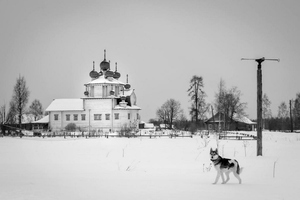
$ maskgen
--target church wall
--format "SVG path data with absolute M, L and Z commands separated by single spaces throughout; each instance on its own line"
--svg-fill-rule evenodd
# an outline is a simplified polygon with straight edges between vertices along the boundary
M 139 122 L 139 118 L 138 120 L 137 115 L 139 112 L 138 110 L 114 110 L 114 113 L 119 113 L 119 120 L 115 120 L 114 123 L 115 127 L 121 127 L 127 124 L 127 126 L 131 126 L 135 125 L 137 127 Z M 129 120 L 128 114 L 130 114 L 130 118 Z
M 98 85 L 94 86 L 94 97 L 102 97 L 102 86 L 101 85 Z
M 112 103 L 115 107 L 116 99 L 98 99 L 84 99 L 84 111 L 51 111 L 49 115 L 50 126 L 49 126 L 52 131 L 61 131 L 70 123 L 75 123 L 77 127 L 81 127 L 81 130 L 88 131 L 88 127 L 90 123 L 90 131 L 95 130 L 107 132 L 113 128 L 113 131 L 119 131 L 126 123 L 128 127 L 129 126 L 135 124 L 136 126 L 138 125 L 137 120 L 137 116 L 138 110 L 112 110 Z M 115 119 L 115 113 L 119 113 L 119 119 Z M 85 120 L 82 120 L 82 114 L 85 115 Z M 71 115 L 68 121 L 66 115 Z M 55 115 L 57 115 L 59 119 L 55 120 Z M 77 120 L 74 119 L 74 115 L 77 115 Z M 128 114 L 130 114 L 130 119 L 128 119 Z M 95 115 L 97 115 L 98 119 L 95 119 Z M 109 115 L 109 119 L 106 118 L 108 114 Z M 98 118 L 100 114 L 100 119 Z
M 75 123 L 77 127 L 80 126 L 80 127 L 87 126 L 86 123 L 87 119 L 86 117 L 85 121 L 82 121 L 81 116 L 81 114 L 85 114 L 85 112 L 83 111 L 51 111 L 49 115 L 50 126 L 48 127 L 53 131 L 60 131 L 64 130 L 66 126 L 70 123 Z M 77 120 L 74 119 L 74 115 L 77 115 Z M 57 120 L 55 120 L 55 115 L 57 115 Z M 67 115 L 69 115 L 69 120 L 67 120 Z

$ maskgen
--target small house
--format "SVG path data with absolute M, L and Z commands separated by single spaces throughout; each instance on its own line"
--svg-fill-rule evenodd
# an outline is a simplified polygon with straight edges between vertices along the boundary
M 208 130 L 233 130 L 253 131 L 256 129 L 256 122 L 252 122 L 250 119 L 245 116 L 235 114 L 232 119 L 228 116 L 223 113 L 219 113 L 219 112 L 213 116 L 206 121 L 205 122 L 206 125 Z

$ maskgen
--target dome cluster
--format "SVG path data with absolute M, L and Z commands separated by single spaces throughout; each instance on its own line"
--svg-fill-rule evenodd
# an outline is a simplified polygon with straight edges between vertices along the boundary
M 114 72 L 110 70 L 110 62 L 107 62 L 106 59 L 106 50 L 104 50 L 104 59 L 100 64 L 100 70 L 99 72 L 95 71 L 95 63 L 93 60 L 93 69 L 89 74 L 92 79 L 96 79 L 103 75 L 107 78 L 111 77 L 115 79 L 119 79 L 121 76 L 122 75 L 118 72 L 117 71 L 117 64 L 116 62 L 116 67 Z
M 99 91 L 100 91 L 104 92 L 102 96 L 106 96 L 107 94 L 119 96 L 117 95 L 121 93 L 121 91 L 124 95 L 124 92 L 129 91 L 131 90 L 131 86 L 128 82 L 128 74 L 127 76 L 127 80 L 125 84 L 121 82 L 118 80 L 121 76 L 121 75 L 117 70 L 117 61 L 115 64 L 115 71 L 111 70 L 110 65 L 110 61 L 106 61 L 106 50 L 104 50 L 104 59 L 100 64 L 100 71 L 95 70 L 95 63 L 93 60 L 93 68 L 91 72 L 90 70 L 89 76 L 91 77 L 92 81 L 85 85 L 96 85 L 97 88 L 101 86 L 101 89 L 94 89 L 94 87 L 90 86 L 88 88 L 84 93 L 85 96 L 90 96 L 88 95 L 94 96 L 94 91 L 97 90 L 97 95 L 99 95 Z M 107 86 L 110 85 L 112 89 L 111 88 L 111 93 L 108 91 Z

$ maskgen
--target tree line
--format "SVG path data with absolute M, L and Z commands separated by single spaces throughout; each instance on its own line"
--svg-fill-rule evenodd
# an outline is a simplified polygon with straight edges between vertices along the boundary
M 7 110 L 7 106 L 4 102 L 4 104 L 0 106 L 0 122 L 2 129 L 4 129 L 4 128 L 6 124 L 13 125 L 17 124 L 20 129 L 21 127 L 22 121 L 26 117 L 30 116 L 30 115 L 34 118 L 30 121 L 35 121 L 39 119 L 43 116 L 43 109 L 42 105 L 40 101 L 36 99 L 33 100 L 29 107 L 27 107 L 28 102 L 29 100 L 30 92 L 26 84 L 26 80 L 23 76 L 19 76 L 16 81 L 16 84 L 14 85 L 12 97 L 10 101 Z M 4 132 L 3 130 L 1 131 Z
M 273 116 L 270 108 L 271 102 L 266 94 L 263 95 L 263 128 L 272 131 L 277 131 L 275 130 L 284 131 L 289 131 L 293 132 L 295 130 L 300 130 L 300 93 L 298 93 L 297 92 L 295 100 L 291 100 L 287 103 L 283 101 L 278 107 L 278 111 L 276 116 Z
M 182 130 L 187 130 L 194 131 L 200 129 L 207 129 L 204 122 L 209 118 L 206 116 L 212 116 L 218 112 L 224 114 L 228 118 L 225 124 L 225 129 L 229 129 L 230 125 L 234 122 L 234 116 L 247 116 L 245 110 L 247 107 L 247 103 L 241 100 L 242 93 L 236 86 L 229 88 L 226 87 L 225 81 L 221 79 L 213 102 L 209 103 L 205 102 L 207 96 L 204 90 L 203 76 L 195 76 L 191 78 L 187 92 L 187 94 L 190 98 L 190 102 L 189 113 L 190 119 L 189 121 L 182 110 L 180 102 L 172 98 L 167 100 L 162 106 L 157 109 L 155 119 L 150 119 L 149 122 L 157 126 L 161 124 L 165 124 L 165 127 L 170 129 L 174 128 Z M 266 93 L 263 96 L 263 128 L 274 131 L 275 130 L 300 130 L 300 93 L 297 93 L 295 100 L 290 101 L 290 110 L 285 102 L 281 103 L 278 108 L 278 113 L 276 117 L 273 117 L 270 107 L 271 103 Z

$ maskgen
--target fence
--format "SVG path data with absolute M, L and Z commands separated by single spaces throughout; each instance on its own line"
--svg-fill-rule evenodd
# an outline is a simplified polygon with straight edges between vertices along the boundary
M 237 132 L 223 132 L 225 133 L 220 133 L 219 135 L 219 139 L 228 140 L 256 140 L 257 138 L 256 136 L 249 134 Z

